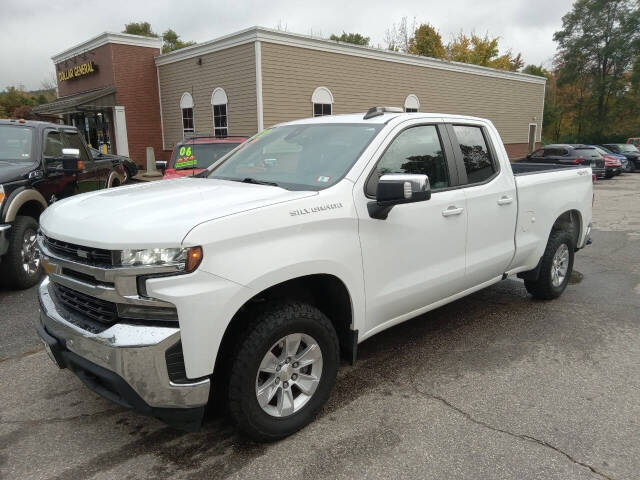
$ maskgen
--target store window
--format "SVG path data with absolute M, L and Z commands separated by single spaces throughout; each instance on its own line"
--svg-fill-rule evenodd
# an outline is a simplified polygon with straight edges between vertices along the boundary
M 217 88 L 212 92 L 211 102 L 213 110 L 214 136 L 219 137 L 226 137 L 228 134 L 228 117 L 227 113 L 228 103 L 228 99 L 225 91 L 221 88 Z
M 405 112 L 418 112 L 420 107 L 420 103 L 417 96 L 413 94 L 411 94 L 406 97 L 404 104 L 404 108 Z
M 193 99 L 190 93 L 186 92 L 182 96 L 180 102 L 180 106 L 182 114 L 183 137 L 192 136 L 195 130 L 194 127 L 194 121 L 193 108 L 194 106 Z
M 314 90 L 312 96 L 313 112 L 313 116 L 315 117 L 328 115 L 332 115 L 332 106 L 334 101 L 333 96 L 330 90 L 326 87 L 319 87 Z

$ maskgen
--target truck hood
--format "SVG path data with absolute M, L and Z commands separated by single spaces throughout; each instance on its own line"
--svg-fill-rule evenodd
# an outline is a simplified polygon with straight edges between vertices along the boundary
M 113 250 L 128 248 L 143 248 L 164 247 L 180 245 L 188 232 L 198 224 L 249 210 L 318 194 L 311 191 L 290 191 L 277 187 L 205 178 L 187 178 L 182 179 L 158 181 L 122 187 L 79 195 L 56 202 L 43 213 L 40 220 L 41 229 L 47 236 L 72 243 Z
M 32 164 L 18 163 L 11 163 L 0 160 L 0 184 L 7 183 L 23 179 L 25 175 L 29 172 L 34 168 Z

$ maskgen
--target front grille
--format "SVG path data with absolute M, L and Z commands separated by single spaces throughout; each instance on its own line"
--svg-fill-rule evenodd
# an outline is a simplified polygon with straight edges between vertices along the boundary
M 91 247 L 82 246 L 43 236 L 45 246 L 52 252 L 69 259 L 83 263 L 109 265 L 113 265 L 112 251 L 108 250 Z
M 111 302 L 95 298 L 71 289 L 59 284 L 53 283 L 54 290 L 59 301 L 68 308 L 84 315 L 103 324 L 112 324 L 117 322 L 118 318 L 117 305 Z

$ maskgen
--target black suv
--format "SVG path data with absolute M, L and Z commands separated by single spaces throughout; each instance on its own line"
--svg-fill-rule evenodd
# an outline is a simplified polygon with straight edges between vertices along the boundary
M 59 199 L 79 193 L 120 185 L 125 179 L 125 172 L 121 163 L 106 157 L 104 161 L 93 158 L 82 136 L 75 127 L 45 122 L 18 120 L 0 120 L 0 284 L 16 288 L 28 288 L 37 282 L 41 273 L 40 259 L 36 246 L 36 238 L 39 216 L 48 205 Z
M 606 174 L 605 163 L 604 159 L 595 147 L 578 144 L 552 144 L 544 147 L 533 152 L 526 157 L 526 161 L 534 163 L 545 163 L 569 165 L 584 165 L 591 166 L 593 172 L 599 178 L 605 178 Z
M 614 153 L 624 155 L 628 159 L 629 163 L 629 172 L 640 171 L 640 152 L 636 146 L 632 144 L 603 144 L 603 146 Z

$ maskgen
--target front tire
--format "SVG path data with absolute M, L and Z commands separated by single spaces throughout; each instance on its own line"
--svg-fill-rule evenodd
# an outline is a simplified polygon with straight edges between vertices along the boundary
M 228 388 L 228 404 L 231 415 L 243 433 L 257 441 L 273 441 L 290 435 L 310 423 L 327 400 L 335 383 L 339 361 L 339 348 L 337 335 L 331 322 L 322 312 L 310 305 L 298 302 L 283 302 L 272 306 L 259 314 L 241 341 L 231 365 Z
M 10 231 L 11 238 L 9 248 L 0 265 L 0 281 L 4 287 L 19 289 L 26 289 L 36 284 L 40 278 L 42 273 L 39 252 L 36 245 L 36 237 L 38 229 L 38 223 L 34 218 L 27 216 L 17 216 Z
M 554 230 L 551 234 L 542 259 L 538 277 L 536 280 L 525 280 L 525 287 L 530 294 L 535 298 L 545 300 L 549 300 L 557 298 L 563 293 L 568 283 L 572 272 L 574 260 L 574 242 L 571 232 L 564 230 Z

